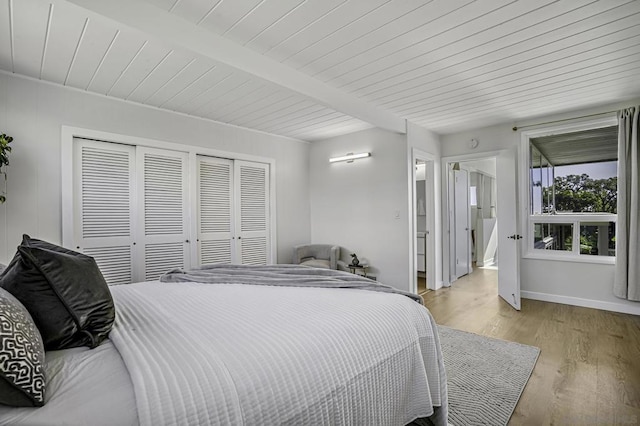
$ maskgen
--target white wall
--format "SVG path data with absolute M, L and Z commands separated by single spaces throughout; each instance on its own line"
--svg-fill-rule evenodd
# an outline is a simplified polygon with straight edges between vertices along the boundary
M 494 177 L 496 176 L 496 163 L 495 159 L 482 159 L 478 160 L 466 161 L 461 164 L 461 168 L 464 168 L 470 171 L 476 171 L 481 172 L 487 175 Z
M 375 128 L 314 142 L 311 146 L 310 170 L 311 218 L 311 239 L 313 243 L 330 243 L 343 247 L 342 259 L 349 261 L 349 253 L 355 252 L 361 260 L 366 259 L 380 282 L 405 290 L 409 290 L 409 239 L 407 175 L 406 136 Z M 329 157 L 371 151 L 371 157 L 349 163 L 329 163 Z
M 59 244 L 62 238 L 61 219 L 61 126 L 65 125 L 146 138 L 272 158 L 276 160 L 277 229 L 278 262 L 290 262 L 292 246 L 310 241 L 310 206 L 308 193 L 309 181 L 308 177 L 310 145 L 306 142 L 275 136 L 108 98 L 8 74 L 0 74 L 0 131 L 14 137 L 8 172 L 8 200 L 0 206 L 0 262 L 6 262 L 12 257 L 23 233 Z
M 640 303 L 618 299 L 613 294 L 614 265 L 539 260 L 522 258 L 520 268 L 522 296 L 532 298 L 580 305 L 640 314 Z M 484 152 L 510 148 L 519 145 L 521 132 L 512 130 L 513 126 L 504 124 L 442 136 L 442 156 L 451 156 L 471 153 L 467 146 L 469 140 L 474 137 L 480 141 L 479 146 L 473 152 Z M 567 119 L 616 110 L 628 105 L 622 104 L 540 118 L 523 123 L 518 123 L 520 126 Z M 521 223 L 520 228 L 522 235 L 523 227 Z M 523 207 L 517 206 L 519 212 Z M 580 121 L 590 120 L 587 118 Z

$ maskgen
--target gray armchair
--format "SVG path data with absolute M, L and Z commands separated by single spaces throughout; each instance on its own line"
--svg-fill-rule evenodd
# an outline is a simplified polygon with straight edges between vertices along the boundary
M 301 245 L 294 247 L 293 256 L 293 263 L 297 264 L 328 269 L 338 269 L 338 260 L 340 257 L 340 247 L 327 244 L 312 244 L 308 245 Z

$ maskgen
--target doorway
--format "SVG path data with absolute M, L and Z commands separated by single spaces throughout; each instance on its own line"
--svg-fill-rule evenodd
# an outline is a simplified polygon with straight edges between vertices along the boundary
M 444 229 L 445 235 L 443 242 L 446 246 L 443 251 L 445 276 L 444 285 L 450 286 L 461 277 L 472 273 L 475 268 L 497 269 L 498 273 L 492 275 L 498 279 L 498 294 L 508 303 L 516 309 L 520 310 L 519 253 L 519 236 L 517 232 L 516 201 L 515 190 L 516 182 L 515 165 L 517 152 L 513 149 L 490 153 L 443 158 L 442 162 L 445 200 L 443 200 Z
M 427 188 L 428 181 L 426 172 L 427 162 L 418 158 L 415 163 L 416 173 L 415 183 L 416 189 L 416 209 L 415 213 L 417 218 L 416 225 L 416 233 L 414 237 L 416 240 L 416 262 L 417 286 L 417 294 L 423 294 L 428 290 L 427 283 L 426 240 L 428 232 L 427 227 L 427 210 L 426 206 L 428 201 Z
M 497 234 L 497 200 L 496 159 L 491 158 L 450 163 L 449 193 L 451 201 L 449 205 L 451 230 L 450 237 L 450 268 L 451 282 L 473 272 L 474 268 L 486 268 L 497 269 L 497 247 L 498 243 Z
M 438 249 L 436 245 L 440 234 L 436 226 L 437 215 L 436 206 L 439 210 L 439 202 L 435 195 L 440 183 L 436 170 L 439 166 L 432 155 L 413 148 L 411 161 L 410 186 L 412 196 L 410 202 L 410 234 L 411 238 L 410 251 L 410 263 L 411 291 L 418 294 L 441 287 L 441 270 L 438 266 Z M 440 275 L 440 283 L 436 282 Z

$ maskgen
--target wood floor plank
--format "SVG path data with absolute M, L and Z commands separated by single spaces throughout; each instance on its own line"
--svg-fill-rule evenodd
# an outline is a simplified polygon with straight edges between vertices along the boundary
M 439 324 L 495 338 L 536 346 L 541 349 L 540 357 L 510 421 L 510 425 L 640 425 L 640 316 L 622 314 L 566 305 L 523 299 L 521 312 L 516 311 L 499 298 L 497 291 L 497 270 L 475 268 L 473 273 L 458 280 L 451 287 L 423 293 L 425 304 Z

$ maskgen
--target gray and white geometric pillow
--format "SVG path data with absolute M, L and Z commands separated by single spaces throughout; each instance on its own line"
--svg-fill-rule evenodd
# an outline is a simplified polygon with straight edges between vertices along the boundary
M 46 383 L 43 365 L 45 353 L 42 339 L 39 332 L 26 308 L 12 295 L 0 287 L 0 404 L 15 406 L 44 406 L 45 387 Z

